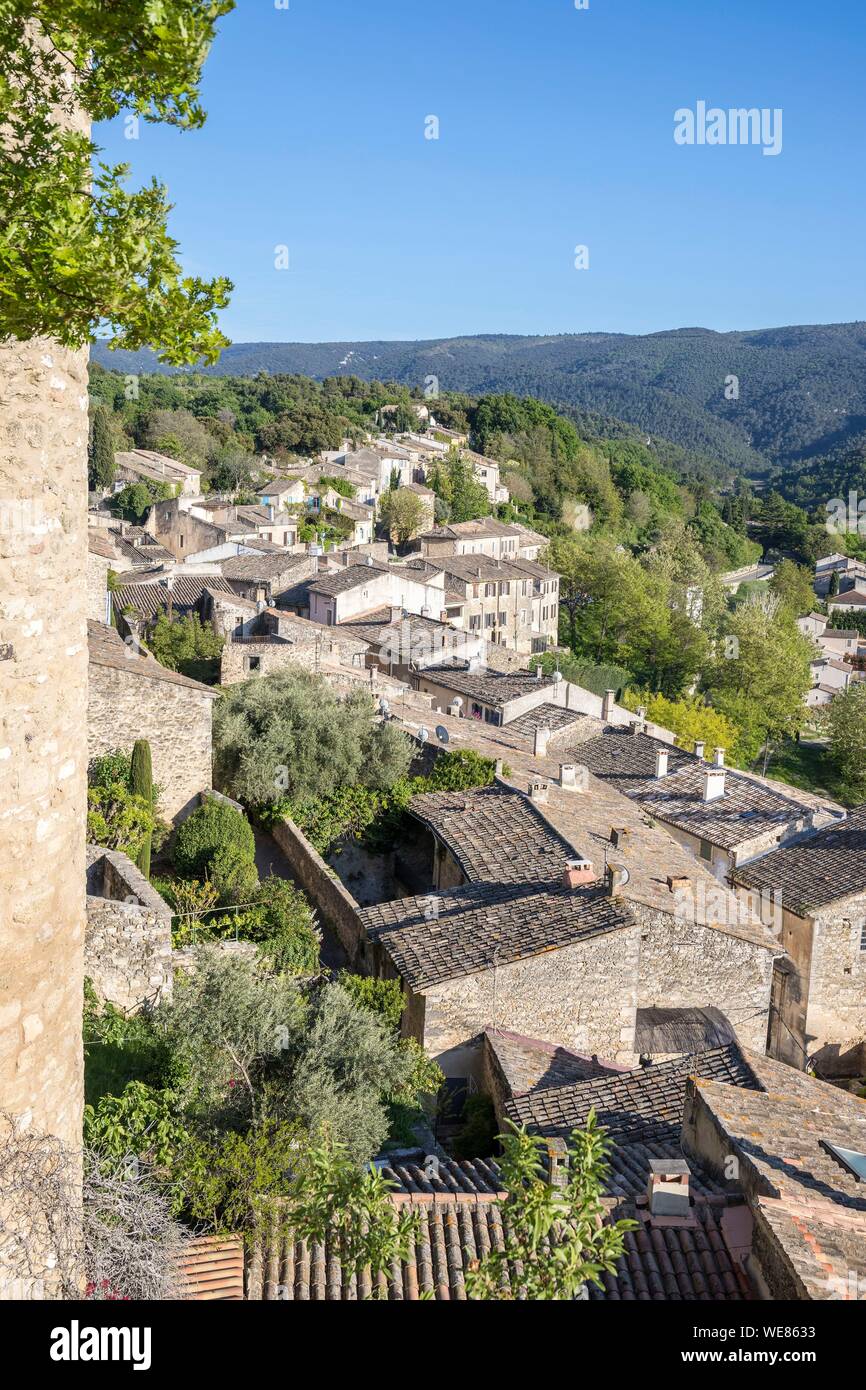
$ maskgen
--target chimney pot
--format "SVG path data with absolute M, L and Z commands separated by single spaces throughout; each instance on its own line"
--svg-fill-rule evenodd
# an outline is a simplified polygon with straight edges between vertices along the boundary
M 664 778 L 668 775 L 669 761 L 669 753 L 667 749 L 660 749 L 656 750 L 655 763 L 655 774 L 656 778 Z
M 685 1160 L 665 1159 L 661 1160 L 650 1160 L 647 1191 L 647 1200 L 651 1217 L 682 1218 L 688 1219 L 690 1215 L 690 1169 Z
M 696 757 L 700 759 L 704 759 L 705 747 L 705 743 L 702 739 L 695 742 L 694 752 Z
M 500 778 L 503 774 L 503 770 L 504 766 L 503 759 L 495 759 L 495 776 Z
M 616 694 L 615 690 L 607 689 L 604 693 L 602 700 L 601 718 L 605 721 L 609 721 Z
M 546 756 L 548 744 L 552 732 L 548 726 L 538 726 L 535 731 L 534 738 L 534 754 L 537 758 Z
M 610 843 L 615 847 L 626 846 L 630 833 L 628 827 L 612 827 L 610 833 Z
M 715 755 L 715 766 L 720 768 L 725 766 L 725 749 L 717 746 L 714 751 Z

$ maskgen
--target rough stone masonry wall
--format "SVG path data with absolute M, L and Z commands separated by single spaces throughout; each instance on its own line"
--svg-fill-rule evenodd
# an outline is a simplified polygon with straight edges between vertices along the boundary
M 641 924 L 640 971 L 637 1007 L 716 1007 L 723 1012 L 732 1024 L 741 1043 L 761 1053 L 766 1051 L 770 996 L 774 955 L 781 954 L 781 947 L 766 947 L 669 913 L 659 912 L 631 899 L 629 905 Z
M 85 971 L 100 998 L 129 1013 L 136 1012 L 148 1005 L 153 1006 L 172 994 L 173 978 L 171 931 L 171 910 L 127 856 L 121 853 L 90 849 L 87 856 L 92 860 L 88 873 L 87 922 L 85 937 Z
M 352 967 L 368 973 L 363 953 L 365 934 L 358 915 L 358 904 L 296 825 L 290 819 L 276 821 L 270 828 L 271 835 L 286 857 L 299 884 L 315 905 L 323 918 L 335 931 Z
M 826 1052 L 822 1059 L 827 1070 L 833 1056 L 841 1058 L 850 1053 L 854 1072 L 859 1072 L 866 1036 L 866 950 L 861 950 L 861 936 L 866 917 L 866 893 L 854 896 L 815 917 L 806 1025 L 806 1040 L 809 1053 L 820 1047 Z
M 89 759 L 119 748 L 130 752 L 136 739 L 146 738 L 151 744 L 154 780 L 161 788 L 160 810 L 171 821 L 195 808 L 198 793 L 212 786 L 212 697 L 196 688 L 92 663 L 87 716 L 88 752 Z
M 628 1066 L 637 1062 L 633 1047 L 636 1018 L 640 932 L 636 926 L 596 936 L 579 943 L 436 986 L 425 991 L 424 1045 L 432 1057 L 460 1046 L 489 1026 L 502 1028 Z
M 0 341 L 0 1107 L 77 1148 L 80 1144 L 83 1097 L 83 1064 L 81 1029 L 85 906 L 86 726 L 87 688 L 87 536 L 86 532 L 87 352 L 70 352 L 45 339 L 26 342 Z

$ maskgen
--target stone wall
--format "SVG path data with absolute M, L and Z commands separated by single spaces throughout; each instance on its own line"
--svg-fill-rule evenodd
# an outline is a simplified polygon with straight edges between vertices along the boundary
M 87 617 L 102 623 L 108 622 L 108 574 L 112 566 L 112 561 L 90 551 L 87 556 Z
M 130 751 L 136 739 L 146 738 L 151 744 L 154 780 L 161 788 L 160 809 L 166 818 L 173 821 L 195 807 L 197 795 L 212 785 L 212 747 L 211 724 L 213 697 L 200 688 L 142 674 L 136 662 L 136 670 L 92 664 L 87 712 L 88 758 L 92 758 L 118 748 Z
M 627 1065 L 638 1062 L 633 1049 L 638 991 L 640 928 L 632 927 L 596 936 L 575 944 L 431 987 L 424 992 L 423 1037 L 419 1039 L 432 1057 L 461 1047 L 491 1025 Z M 410 1009 L 409 1018 L 419 1016 Z
M 325 922 L 332 927 L 348 957 L 351 968 L 367 973 L 365 935 L 358 913 L 358 904 L 295 824 L 288 818 L 274 823 L 270 830 L 272 837 L 284 854 L 299 885 L 315 905 Z
M 85 865 L 87 649 L 86 630 L 87 586 L 87 352 L 63 350 L 47 339 L 24 343 L 8 340 L 0 343 L 0 1106 L 40 1132 L 55 1135 L 75 1149 L 80 1145 L 83 1096 L 83 1062 L 81 1027 L 85 907 Z
M 717 1007 L 728 1017 L 741 1043 L 763 1054 L 766 1050 L 774 956 L 781 954 L 781 947 L 762 944 L 651 908 L 630 898 L 629 906 L 641 924 L 640 963 L 638 1007 Z
M 817 1059 L 819 1069 L 825 1074 L 861 1075 L 866 1035 L 866 950 L 861 949 L 862 930 L 866 920 L 866 892 L 852 897 L 815 916 L 806 1023 L 806 1044 L 810 1054 L 819 1049 Z
M 171 909 L 125 854 L 88 846 L 87 925 L 85 935 L 84 969 L 100 998 L 129 1013 L 157 1004 L 172 993 Z

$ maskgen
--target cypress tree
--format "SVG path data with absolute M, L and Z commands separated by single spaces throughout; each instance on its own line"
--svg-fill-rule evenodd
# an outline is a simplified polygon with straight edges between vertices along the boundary
M 153 798 L 152 765 L 151 749 L 148 740 L 141 739 L 136 741 L 133 747 L 131 759 L 130 787 L 133 794 L 143 797 L 151 806 Z M 151 834 L 148 834 L 143 843 L 137 857 L 137 866 L 146 878 L 150 878 L 150 866 L 152 842 Z
M 114 446 L 108 411 L 100 404 L 94 407 L 91 421 L 88 448 L 88 478 L 89 486 L 93 491 L 109 488 L 114 481 L 115 471 Z

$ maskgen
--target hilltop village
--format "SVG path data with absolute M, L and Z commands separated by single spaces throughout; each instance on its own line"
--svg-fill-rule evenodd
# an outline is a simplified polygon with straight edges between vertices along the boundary
M 528 472 L 485 454 L 470 430 L 439 421 L 433 402 L 378 409 L 373 428 L 309 457 L 264 454 L 229 488 L 161 448 L 123 447 L 91 492 L 88 525 L 90 835 L 85 963 L 98 1038 L 108 1013 L 134 1028 L 177 1008 L 179 981 L 240 971 L 251 991 L 257 979 L 290 978 L 312 1011 L 322 1056 L 301 1055 L 277 1114 L 326 1123 L 383 1184 L 392 1219 L 413 1214 L 415 1236 L 378 1275 L 347 1263 L 337 1233 L 320 1241 L 219 1226 L 184 1249 L 187 1296 L 298 1299 L 465 1297 L 484 1255 L 508 1240 L 509 1202 L 499 1137 L 512 1124 L 538 1141 L 551 1187 L 564 1182 L 571 1135 L 594 1114 L 611 1144 L 601 1199 L 601 1223 L 624 1231 L 621 1252 L 582 1295 L 591 1299 L 862 1299 L 866 1282 L 866 1203 L 860 1195 L 866 1135 L 866 811 L 840 773 L 831 792 L 803 770 L 830 767 L 826 710 L 863 690 L 866 564 L 825 544 L 811 571 L 782 552 L 743 540 L 738 567 L 724 571 L 720 554 L 677 569 L 662 528 L 642 563 L 669 576 L 664 596 L 680 647 L 700 646 L 700 669 L 642 684 L 618 674 L 640 644 L 621 611 L 635 561 L 596 530 L 591 507 L 572 518 L 571 539 L 520 502 Z M 756 741 L 749 711 L 703 677 L 736 638 L 746 667 L 751 630 L 783 622 L 802 676 L 781 717 L 813 759 L 774 777 L 771 719 Z M 388 1047 L 413 1061 L 396 1091 L 384 1081 L 365 1121 L 348 1112 L 367 1083 L 328 1061 L 327 990 L 387 1025 Z M 129 1085 L 182 1130 L 191 1118 L 154 1072 L 99 1078 L 89 1128 L 137 1145 Z M 592 660 L 574 634 L 603 622 L 615 639 Z M 333 1098 L 313 1103 L 306 1069 Z M 135 780 L 145 748 L 148 782 Z

